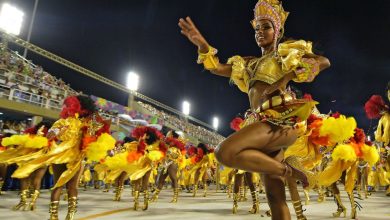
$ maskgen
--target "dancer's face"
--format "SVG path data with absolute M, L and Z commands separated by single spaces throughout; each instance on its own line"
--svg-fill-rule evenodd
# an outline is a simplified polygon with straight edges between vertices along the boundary
M 255 38 L 258 45 L 258 46 L 263 48 L 273 45 L 274 37 L 274 30 L 273 25 L 271 21 L 264 19 L 262 19 L 255 22 L 256 23 L 254 27 L 255 31 Z

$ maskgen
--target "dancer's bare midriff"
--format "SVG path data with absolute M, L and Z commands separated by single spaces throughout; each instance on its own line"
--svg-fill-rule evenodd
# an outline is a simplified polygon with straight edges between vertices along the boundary
M 282 93 L 281 91 L 285 89 L 285 86 L 281 87 L 282 88 L 275 89 L 274 86 L 273 86 L 261 81 L 256 81 L 249 90 L 248 95 L 250 104 L 250 108 L 253 112 L 254 111 L 258 110 L 261 106 L 262 103 L 274 96 L 280 95 Z

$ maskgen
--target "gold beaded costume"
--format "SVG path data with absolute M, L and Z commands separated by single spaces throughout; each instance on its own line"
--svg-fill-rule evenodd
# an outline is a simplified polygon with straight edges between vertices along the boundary
M 2 146 L 7 147 L 4 151 L 0 152 L 0 162 L 8 164 L 12 164 L 16 163 L 20 165 L 25 162 L 36 158 L 46 153 L 50 146 L 50 142 L 45 136 L 47 132 L 48 128 L 42 125 L 37 131 L 31 132 L 35 128 L 31 128 L 25 131 L 23 135 L 12 135 L 11 137 L 7 137 L 2 139 Z
M 300 41 L 281 43 L 277 52 L 266 55 L 260 58 L 246 59 L 240 56 L 234 56 L 228 60 L 228 64 L 232 64 L 232 74 L 231 79 L 238 87 L 241 91 L 247 93 L 251 85 L 256 81 L 260 81 L 272 84 L 279 80 L 287 73 L 292 71 L 296 71 L 296 75 L 295 82 L 308 82 L 312 81 L 319 71 L 318 66 L 310 66 L 312 61 L 302 57 L 306 54 L 311 54 L 311 43 L 300 40 Z M 246 118 L 244 126 L 251 124 L 257 121 L 263 121 L 278 125 L 294 125 L 307 119 L 316 103 L 316 101 L 304 99 L 297 99 L 294 94 L 285 91 L 281 94 L 270 98 L 262 103 L 260 109 L 248 112 Z M 297 68 L 306 69 L 306 72 L 298 71 Z
M 28 176 L 43 165 L 48 166 L 52 164 L 67 164 L 67 170 L 63 172 L 53 188 L 61 187 L 67 182 L 80 170 L 83 161 L 86 157 L 90 161 L 98 161 L 106 156 L 107 151 L 113 148 L 116 140 L 109 134 L 109 124 L 100 117 L 97 112 L 92 112 L 82 108 L 79 97 L 71 96 L 64 100 L 64 106 L 61 115 L 62 118 L 56 121 L 49 130 L 48 135 L 53 141 L 50 147 L 46 152 L 23 164 L 14 172 L 13 177 L 18 178 L 24 178 Z M 85 117 L 79 117 L 80 114 Z

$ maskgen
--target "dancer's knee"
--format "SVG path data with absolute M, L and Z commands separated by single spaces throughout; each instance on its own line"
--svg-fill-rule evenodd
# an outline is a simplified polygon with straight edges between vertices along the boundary
M 234 152 L 230 150 L 228 145 L 223 142 L 216 147 L 216 148 L 214 153 L 217 160 L 222 164 L 229 167 L 234 167 Z

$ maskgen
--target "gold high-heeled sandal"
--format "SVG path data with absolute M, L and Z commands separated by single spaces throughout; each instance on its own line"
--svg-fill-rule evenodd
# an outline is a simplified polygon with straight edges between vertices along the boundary
M 325 198 L 325 195 L 322 187 L 319 187 L 318 192 L 318 197 L 317 201 L 320 203 L 324 202 Z
M 58 215 L 59 201 L 52 201 L 50 202 L 49 211 L 50 215 L 49 220 L 58 220 Z
M 18 210 L 22 209 L 20 210 L 24 210 L 26 209 L 28 204 L 27 203 L 27 195 L 29 191 L 27 188 L 26 190 L 22 190 L 20 194 L 20 199 L 19 203 L 15 206 L 13 208 L 14 211 Z
M 232 190 L 232 185 L 230 184 L 228 184 L 227 189 L 227 197 L 230 198 L 231 198 Z
M 357 219 L 357 213 L 356 206 L 353 193 L 351 194 L 348 193 L 349 198 L 351 206 L 351 214 L 350 219 Z
M 177 203 L 178 199 L 178 196 L 179 190 L 180 189 L 176 188 L 174 190 L 174 196 L 170 203 Z
M 237 213 L 238 209 L 238 204 L 239 194 L 237 193 L 233 193 L 233 206 L 232 213 L 235 214 Z
M 251 191 L 251 195 L 253 203 L 251 210 L 250 209 L 249 213 L 254 214 L 259 213 L 259 201 L 257 197 L 256 191 Z
M 151 202 L 157 202 L 159 195 L 160 191 L 161 190 L 157 188 L 155 191 L 151 200 Z
M 149 201 L 149 192 L 150 191 L 146 190 L 142 193 L 144 193 L 144 205 L 142 209 L 144 211 L 146 211 L 148 209 Z
M 303 213 L 302 205 L 300 200 L 296 200 L 298 201 L 292 201 L 293 206 L 296 214 L 297 220 L 307 220 L 306 216 Z
M 336 212 L 334 214 L 333 212 L 333 217 L 340 217 L 342 213 L 345 218 L 346 216 L 346 209 L 344 205 L 342 204 L 340 194 L 334 194 L 335 201 L 338 207 Z
M 203 197 L 206 197 L 207 195 L 207 186 L 208 188 L 207 183 L 206 183 L 204 184 L 203 185 L 204 190 Z
M 66 220 L 73 220 L 75 215 L 77 211 L 77 197 L 69 197 L 68 200 L 68 210 L 67 215 L 65 219 Z
M 134 206 L 133 207 L 135 211 L 138 209 L 139 205 L 139 191 L 134 191 Z
M 197 192 L 198 188 L 198 184 L 195 184 L 194 186 L 193 193 L 193 197 L 196 197 Z
M 124 187 L 123 184 L 122 186 L 118 186 L 116 189 L 115 194 L 113 201 L 120 201 L 121 199 L 121 195 L 123 191 Z
M 39 190 L 35 190 L 31 197 L 31 202 L 29 203 L 28 210 L 33 211 L 36 209 L 36 201 L 40 194 L 40 191 Z

